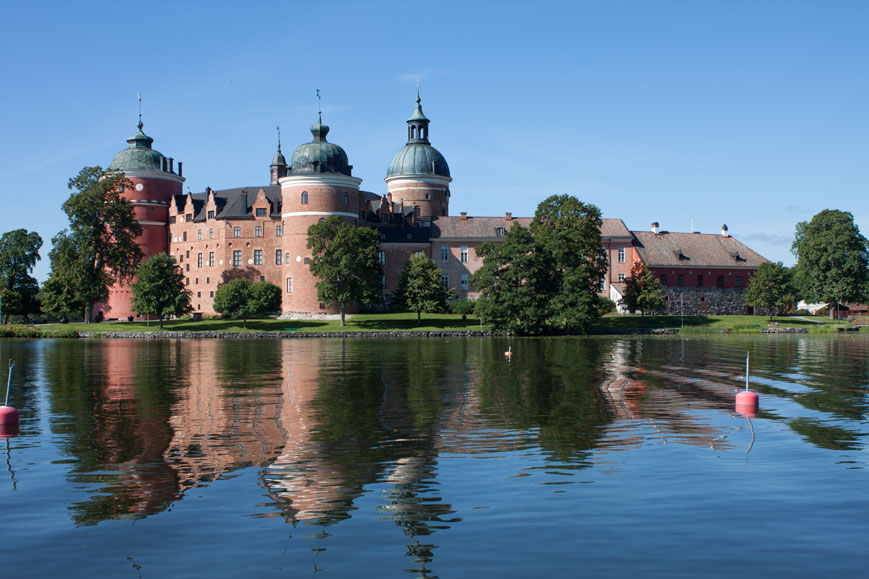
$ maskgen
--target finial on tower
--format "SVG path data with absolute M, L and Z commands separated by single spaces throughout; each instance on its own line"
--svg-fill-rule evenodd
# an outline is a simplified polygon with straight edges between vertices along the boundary
M 139 116 L 138 127 L 141 130 L 143 126 L 142 117 L 142 96 L 140 91 L 138 95 Z
M 322 123 L 322 115 L 321 102 L 320 89 L 316 89 L 316 97 L 318 100 L 318 120 L 321 125 Z
M 279 153 L 281 150 L 280 131 L 280 127 L 278 126 L 276 127 L 277 133 L 278 142 L 277 147 Z

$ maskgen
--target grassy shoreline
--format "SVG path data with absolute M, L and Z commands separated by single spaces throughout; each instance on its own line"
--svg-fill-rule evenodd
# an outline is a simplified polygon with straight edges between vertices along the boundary
M 71 323 L 34 326 L 0 326 L 0 337 L 38 338 L 43 337 L 77 337 L 79 332 L 100 333 L 149 333 L 172 332 L 235 333 L 333 333 L 338 335 L 349 333 L 356 335 L 371 332 L 461 332 L 476 331 L 491 332 L 492 328 L 473 316 L 463 316 L 455 314 L 425 314 L 418 323 L 415 313 L 391 313 L 387 314 L 358 314 L 348 318 L 346 326 L 341 327 L 339 320 L 288 320 L 260 319 L 248 320 L 245 328 L 242 320 L 213 318 L 197 321 L 186 319 L 166 321 L 161 331 L 159 323 L 133 322 L 107 322 L 96 324 Z M 802 328 L 811 333 L 838 333 L 841 328 L 856 327 L 844 321 L 796 316 L 778 316 L 772 319 L 761 316 L 635 316 L 607 315 L 589 328 L 592 334 L 609 334 L 638 333 L 652 330 L 675 329 L 684 335 L 733 333 L 744 334 L 759 334 L 768 328 Z

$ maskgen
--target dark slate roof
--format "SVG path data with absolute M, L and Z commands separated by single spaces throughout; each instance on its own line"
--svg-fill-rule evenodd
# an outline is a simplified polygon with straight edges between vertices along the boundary
M 217 208 L 216 219 L 249 219 L 253 217 L 251 208 L 260 189 L 264 191 L 272 206 L 271 218 L 281 218 L 281 190 L 280 185 L 261 185 L 213 191 Z M 203 221 L 207 218 L 205 208 L 207 198 L 207 192 L 191 194 L 197 211 L 194 222 Z M 179 207 L 183 205 L 183 196 L 176 196 L 176 203 Z M 247 192 L 247 202 L 245 206 L 242 193 Z
M 403 226 L 397 227 L 393 226 L 377 227 L 376 229 L 381 233 L 381 243 L 429 243 L 432 234 L 431 227 L 426 227 L 416 226 L 418 227 Z
M 387 170 L 387 177 L 400 176 L 427 175 L 434 175 L 446 177 L 450 177 L 450 170 L 446 160 L 440 152 L 429 144 L 425 143 L 409 143 L 396 153 L 390 163 Z
M 636 231 L 632 233 L 638 242 L 637 250 L 643 262 L 650 267 L 691 267 L 756 268 L 767 260 L 736 239 L 716 234 L 684 233 L 675 233 L 665 232 L 656 234 L 651 232 Z
M 435 238 L 497 238 L 497 228 L 509 229 L 513 223 L 518 223 L 525 228 L 529 227 L 533 219 L 529 217 L 518 217 L 508 221 L 503 217 L 466 217 L 452 216 L 448 217 L 439 217 L 433 221 L 432 227 L 435 231 L 431 235 Z M 631 234 L 621 219 L 602 219 L 601 234 L 603 238 L 622 237 L 631 238 Z

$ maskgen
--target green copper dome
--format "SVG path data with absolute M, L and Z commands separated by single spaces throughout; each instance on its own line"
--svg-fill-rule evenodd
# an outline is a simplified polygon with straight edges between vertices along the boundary
M 387 177 L 410 175 L 433 175 L 450 177 L 450 171 L 446 160 L 438 150 L 426 143 L 409 143 L 395 154 L 387 169 Z
M 116 154 L 108 170 L 129 171 L 164 171 L 163 155 L 150 147 L 154 140 L 142 131 L 143 124 L 140 119 L 137 132 L 127 139 L 129 147 Z
M 353 168 L 348 162 L 348 158 L 345 152 L 340 146 L 327 142 L 326 137 L 329 131 L 329 126 L 323 125 L 320 118 L 317 123 L 311 127 L 313 138 L 312 142 L 301 145 L 293 152 L 289 175 L 305 175 L 325 173 L 338 173 L 350 176 Z
M 428 127 L 430 120 L 423 114 L 421 106 L 421 100 L 418 93 L 414 112 L 407 121 L 408 127 L 408 143 L 395 154 L 387 169 L 387 177 L 421 175 L 434 175 L 446 177 L 450 177 L 449 167 L 443 155 L 436 149 L 430 145 L 428 138 Z

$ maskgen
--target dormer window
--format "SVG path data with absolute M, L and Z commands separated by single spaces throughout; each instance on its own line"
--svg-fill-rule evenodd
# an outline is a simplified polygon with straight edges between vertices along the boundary
M 496 235 L 497 237 L 501 237 L 505 236 L 505 228 L 501 227 L 497 227 L 499 228 L 496 228 Z
M 255 208 L 255 216 L 258 217 L 266 217 L 267 215 L 267 208 L 261 208 L 263 207 L 259 208 Z
M 215 215 L 215 211 L 213 210 L 208 210 L 207 213 L 207 219 L 214 219 Z

